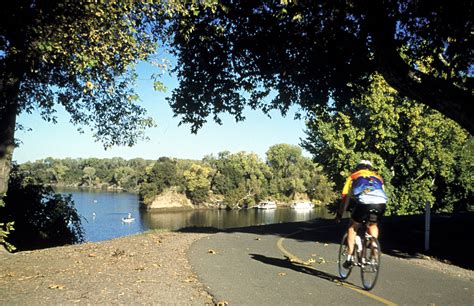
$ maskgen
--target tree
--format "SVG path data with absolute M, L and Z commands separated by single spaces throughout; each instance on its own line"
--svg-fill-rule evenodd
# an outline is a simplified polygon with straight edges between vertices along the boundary
M 380 76 L 374 75 L 369 92 L 339 111 L 320 114 L 325 120 L 310 120 L 307 125 L 307 136 L 302 145 L 313 154 L 315 160 L 324 165 L 332 180 L 336 182 L 336 188 L 341 189 L 344 180 L 360 159 L 370 159 L 384 178 L 390 199 L 387 212 L 391 213 L 406 214 L 422 212 L 425 201 L 430 201 L 435 211 L 452 211 L 454 206 L 467 203 L 472 199 L 473 185 L 467 178 L 473 175 L 472 163 L 474 162 L 472 147 L 468 134 L 461 127 L 438 112 L 400 96 Z
M 333 189 L 334 184 L 328 180 L 327 176 L 324 172 L 321 166 L 318 166 L 314 163 L 310 163 L 310 176 L 308 181 L 305 181 L 306 192 L 311 200 L 316 204 L 322 205 L 327 205 L 333 203 L 336 198 L 336 194 Z
M 312 200 L 321 204 L 329 204 L 334 198 L 334 194 L 332 188 L 332 184 L 328 182 L 327 178 L 323 172 L 321 167 L 302 155 L 302 151 L 300 147 L 294 145 L 284 144 L 278 144 L 270 147 L 266 153 L 267 157 L 267 162 L 273 174 L 270 184 L 270 193 L 275 196 L 286 200 L 291 199 L 296 199 L 297 195 L 306 194 Z
M 256 154 L 243 152 L 232 154 L 227 151 L 219 153 L 216 159 L 210 156 L 203 159 L 203 162 L 209 164 L 214 170 L 211 182 L 211 188 L 214 193 L 224 195 L 224 201 L 228 207 L 237 207 L 246 204 L 252 204 L 264 198 L 268 193 L 267 186 L 272 176 L 270 169 Z
M 469 115 L 472 111 L 472 25 L 473 5 L 472 1 L 415 1 L 411 0 L 359 1 L 291 1 L 267 0 L 236 2 L 228 0 L 216 9 L 205 9 L 200 15 L 175 15 L 173 22 L 175 34 L 172 44 L 178 60 L 176 70 L 180 84 L 173 92 L 170 102 L 175 114 L 182 116 L 182 122 L 192 124 L 192 131 L 196 132 L 206 121 L 209 115 L 220 124 L 219 113 L 226 112 L 233 114 L 237 120 L 243 120 L 242 111 L 246 105 L 267 112 L 271 109 L 280 109 L 284 114 L 292 104 L 300 105 L 305 111 L 331 107 L 340 108 L 369 88 L 371 75 L 376 71 L 402 95 L 426 105 L 455 120 L 472 134 L 474 130 L 474 124 Z
M 154 125 L 153 120 L 146 115 L 145 109 L 136 103 L 139 99 L 133 87 L 136 78 L 135 67 L 139 61 L 148 61 L 158 69 L 151 76 L 155 90 L 165 90 L 165 86 L 159 81 L 159 77 L 168 69 L 167 61 L 155 61 L 158 44 L 162 47 L 171 34 L 168 30 L 168 17 L 178 13 L 184 16 L 188 14 L 198 15 L 201 7 L 214 9 L 217 5 L 215 0 L 194 1 L 185 5 L 179 0 L 146 2 L 140 1 L 123 1 L 119 2 L 103 1 L 88 2 L 19 0 L 2 5 L 0 29 L 0 202 L 6 193 L 12 155 L 15 146 L 14 135 L 17 115 L 22 112 L 31 112 L 38 109 L 45 120 L 55 122 L 55 106 L 62 106 L 71 116 L 70 121 L 74 124 L 90 127 L 96 139 L 103 142 L 105 147 L 116 145 L 133 145 L 144 136 L 144 129 Z
M 189 170 L 185 170 L 183 174 L 184 179 L 185 183 L 185 192 L 188 198 L 195 204 L 200 204 L 205 202 L 208 198 L 209 193 L 210 189 L 210 185 L 209 174 L 211 173 L 212 169 L 208 167 L 197 164 L 192 164 Z
M 125 167 L 119 167 L 112 170 L 113 173 L 111 183 L 117 187 L 121 188 L 125 188 L 127 190 L 131 190 L 129 191 L 136 189 L 138 184 L 138 176 L 137 172 L 132 168 L 127 166 Z
M 160 157 L 155 163 L 146 176 L 145 182 L 140 185 L 140 190 L 139 192 L 140 198 L 144 203 L 148 203 L 152 201 L 156 195 L 160 194 L 163 190 L 172 186 L 176 185 L 178 180 L 177 169 L 177 161 L 173 159 L 166 157 Z
M 154 165 L 149 175 L 148 182 L 155 182 L 160 192 L 165 188 L 171 187 L 176 184 L 177 180 L 177 161 L 166 157 L 160 157 Z
M 91 127 L 95 137 L 103 142 L 105 146 L 118 145 L 132 145 L 143 136 L 143 129 L 153 125 L 152 119 L 146 116 L 144 108 L 135 103 L 138 98 L 134 91 L 133 86 L 136 75 L 132 67 L 140 60 L 151 60 L 150 54 L 155 53 L 164 14 L 161 5 L 147 4 L 137 1 L 116 3 L 107 1 L 96 2 L 32 1 L 25 0 L 9 2 L 2 6 L 0 30 L 0 201 L 6 193 L 11 160 L 14 147 L 14 136 L 16 117 L 20 112 L 31 112 L 38 109 L 45 120 L 54 122 L 55 105 L 60 105 L 70 114 L 72 123 Z
M 266 153 L 267 157 L 267 163 L 274 173 L 272 183 L 276 185 L 276 189 L 286 197 L 293 198 L 296 193 L 302 193 L 306 191 L 304 185 L 302 171 L 303 169 L 299 167 L 301 165 L 302 155 L 302 150 L 297 146 L 285 144 L 278 144 L 270 147 Z
M 93 179 L 97 178 L 96 177 L 96 169 L 93 167 L 84 167 L 83 171 L 84 175 L 83 174 L 83 179 L 87 184 L 89 187 L 93 186 Z
M 154 50 L 156 41 L 146 28 L 148 24 L 143 22 L 147 14 L 153 13 L 150 6 L 138 4 L 112 4 L 108 2 L 94 3 L 81 2 L 15 1 L 7 4 L 2 8 L 0 32 L 0 102 L 0 196 L 5 194 L 14 144 L 15 117 L 21 112 L 30 112 L 39 107 L 45 120 L 54 121 L 54 105 L 62 105 L 72 115 L 71 121 L 76 124 L 92 125 L 96 131 L 95 136 L 104 141 L 105 145 L 120 144 L 133 144 L 143 128 L 153 124 L 149 118 L 144 117 L 144 109 L 134 103 L 136 96 L 130 86 L 134 79 L 133 71 L 128 66 L 141 59 L 146 59 Z

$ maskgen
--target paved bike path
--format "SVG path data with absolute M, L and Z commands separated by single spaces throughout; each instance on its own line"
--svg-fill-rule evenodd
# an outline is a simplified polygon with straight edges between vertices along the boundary
M 197 241 L 191 248 L 189 256 L 192 265 L 198 276 L 218 301 L 225 300 L 231 305 L 392 305 L 426 305 L 431 303 L 438 305 L 474 305 L 474 280 L 467 279 L 415 264 L 408 260 L 393 257 L 383 254 L 379 279 L 374 289 L 368 292 L 361 289 L 360 268 L 355 268 L 347 281 L 341 282 L 337 275 L 337 264 L 338 238 L 342 236 L 343 226 L 320 220 L 310 222 L 290 223 L 260 227 L 226 230 Z

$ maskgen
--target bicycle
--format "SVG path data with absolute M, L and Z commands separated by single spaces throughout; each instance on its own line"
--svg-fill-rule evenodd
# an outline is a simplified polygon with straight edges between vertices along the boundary
M 371 210 L 368 217 L 357 230 L 356 241 L 353 253 L 353 265 L 347 269 L 342 266 L 347 257 L 349 249 L 347 243 L 347 233 L 344 234 L 339 248 L 338 259 L 338 270 L 340 278 L 344 280 L 348 278 L 354 266 L 359 266 L 361 269 L 361 277 L 363 286 L 365 290 L 371 290 L 375 285 L 379 275 L 381 258 L 381 249 L 378 239 L 370 235 L 367 231 L 367 222 L 376 222 L 377 218 L 377 213 L 375 210 Z

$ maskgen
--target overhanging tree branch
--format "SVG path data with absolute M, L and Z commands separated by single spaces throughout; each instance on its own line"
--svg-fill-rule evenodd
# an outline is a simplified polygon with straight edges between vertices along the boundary
M 394 36 L 396 24 L 388 15 L 385 11 L 382 2 L 378 1 L 372 1 L 367 7 L 367 22 L 368 28 L 371 34 L 374 57 L 378 72 L 382 75 L 389 85 L 396 89 L 401 94 L 439 111 L 448 117 L 456 121 L 472 135 L 474 131 L 474 121 L 470 118 L 473 98 L 472 93 L 457 86 L 448 80 L 437 78 L 423 73 L 408 65 L 402 58 L 398 50 L 394 40 Z

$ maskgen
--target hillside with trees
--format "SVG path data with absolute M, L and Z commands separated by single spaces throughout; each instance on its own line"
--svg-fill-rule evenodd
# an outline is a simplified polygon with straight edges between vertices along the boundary
M 231 209 L 254 204 L 262 200 L 270 198 L 280 202 L 288 202 L 298 199 L 308 199 L 319 205 L 328 204 L 334 200 L 333 184 L 327 179 L 322 167 L 302 155 L 301 147 L 285 144 L 271 146 L 266 154 L 266 162 L 255 154 L 244 152 L 232 153 L 227 151 L 212 155 L 205 156 L 202 160 L 186 160 L 167 157 L 160 157 L 155 161 L 140 159 L 125 160 L 121 158 L 103 159 L 94 158 L 80 159 L 60 159 L 48 158 L 19 165 L 19 170 L 31 183 L 49 185 L 57 187 L 96 188 L 107 190 L 138 192 L 142 201 L 146 205 L 150 204 L 156 196 L 172 187 L 185 195 L 195 205 L 222 203 Z

